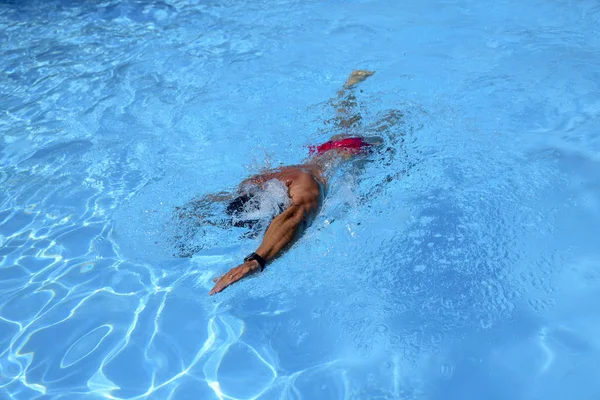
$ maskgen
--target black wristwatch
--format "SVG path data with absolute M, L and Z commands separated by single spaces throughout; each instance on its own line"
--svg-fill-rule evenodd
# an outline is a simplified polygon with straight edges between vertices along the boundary
M 253 252 L 244 258 L 244 262 L 255 260 L 259 263 L 261 272 L 264 270 L 266 263 L 265 259 L 260 256 L 254 252 Z

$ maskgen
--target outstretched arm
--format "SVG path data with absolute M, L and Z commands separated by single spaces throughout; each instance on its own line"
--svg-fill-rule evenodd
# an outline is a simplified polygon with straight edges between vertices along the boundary
M 292 196 L 292 205 L 274 219 L 269 226 L 261 244 L 258 248 L 255 253 L 262 257 L 267 263 L 274 259 L 283 249 L 297 239 L 317 212 L 319 205 L 319 195 L 317 190 L 316 195 L 312 193 L 306 193 L 302 196 Z M 260 266 L 257 260 L 251 260 L 240 265 L 232 269 L 224 275 L 216 279 L 216 284 L 209 293 L 209 296 L 220 292 L 230 285 L 253 273 L 260 271 Z

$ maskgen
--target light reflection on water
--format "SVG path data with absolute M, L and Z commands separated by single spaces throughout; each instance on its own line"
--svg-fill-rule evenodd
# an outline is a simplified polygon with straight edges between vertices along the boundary
M 453 3 L 393 4 L 389 2 L 211 2 L 198 5 L 185 1 L 143 3 L 110 1 L 99 4 L 31 1 L 0 5 L 0 264 L 0 398 L 121 398 L 464 399 L 591 398 L 598 393 L 599 324 L 596 307 L 599 281 L 596 233 L 600 221 L 598 103 L 598 37 L 594 35 L 600 12 L 596 3 Z M 377 122 L 390 108 L 403 114 L 398 125 L 383 133 L 391 150 L 371 163 L 338 173 L 320 215 L 299 242 L 264 273 L 208 298 L 212 279 L 256 248 L 258 238 L 241 239 L 240 231 L 219 230 L 204 238 L 218 244 L 187 258 L 173 258 L 169 243 L 174 209 L 198 195 L 226 190 L 264 167 L 301 162 L 307 146 L 329 137 L 332 111 L 328 102 L 353 68 L 370 68 L 378 71 L 357 92 L 365 127 L 378 130 Z

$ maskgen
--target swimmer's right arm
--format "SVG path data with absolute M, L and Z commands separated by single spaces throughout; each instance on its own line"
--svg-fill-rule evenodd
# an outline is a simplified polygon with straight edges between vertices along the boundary
M 223 191 L 215 194 L 208 194 L 203 197 L 203 200 L 207 200 L 213 202 L 217 202 L 228 201 L 232 199 L 233 197 L 233 193 Z

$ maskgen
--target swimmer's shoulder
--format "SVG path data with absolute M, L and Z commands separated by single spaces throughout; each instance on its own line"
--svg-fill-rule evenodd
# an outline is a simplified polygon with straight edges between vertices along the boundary
M 326 180 L 320 171 L 307 165 L 295 165 L 293 166 L 286 166 L 263 175 L 262 176 L 263 183 L 269 180 L 274 179 L 280 180 L 289 186 L 311 188 L 316 188 L 321 192 L 323 192 L 327 184 Z

